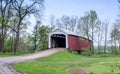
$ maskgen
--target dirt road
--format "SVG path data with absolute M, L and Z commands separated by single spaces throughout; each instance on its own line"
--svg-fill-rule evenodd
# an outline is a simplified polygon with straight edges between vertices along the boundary
M 29 55 L 23 56 L 18 56 L 10 57 L 0 58 L 0 74 L 23 74 L 21 73 L 20 73 L 16 71 L 12 68 L 12 64 L 13 64 L 26 61 L 32 60 L 38 58 L 45 57 L 55 53 L 59 51 L 63 50 L 63 48 L 56 48 L 48 50 L 47 50 L 37 53 Z

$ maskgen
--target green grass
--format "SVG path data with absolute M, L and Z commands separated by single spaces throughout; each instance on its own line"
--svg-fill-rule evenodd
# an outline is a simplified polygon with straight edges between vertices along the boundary
M 26 74 L 72 74 L 70 73 L 69 73 L 68 68 L 84 68 L 87 72 L 89 74 L 115 74 L 120 73 L 120 57 L 118 56 L 113 55 L 115 56 L 113 56 L 109 54 L 110 55 L 99 55 L 101 56 L 97 55 L 89 57 L 73 54 L 70 53 L 66 51 L 62 51 L 57 53 L 56 53 L 50 56 L 38 59 L 30 62 L 26 62 L 20 63 L 14 65 L 14 68 L 19 71 L 24 72 Z M 77 73 L 72 73 L 75 74 L 79 74 Z
M 25 55 L 30 53 L 16 53 L 18 54 L 10 53 L 0 53 L 0 57 L 5 57 L 16 56 Z
M 118 62 L 114 62 L 116 61 L 112 62 L 114 61 L 110 62 L 100 62 L 95 64 L 91 64 L 88 68 L 89 73 L 93 72 L 95 74 L 120 74 L 120 61 Z

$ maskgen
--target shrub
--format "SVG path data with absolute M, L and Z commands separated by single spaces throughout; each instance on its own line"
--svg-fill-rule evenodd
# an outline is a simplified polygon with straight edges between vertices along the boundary
M 85 49 L 81 51 L 81 55 L 90 56 L 91 55 L 91 51 L 89 49 Z

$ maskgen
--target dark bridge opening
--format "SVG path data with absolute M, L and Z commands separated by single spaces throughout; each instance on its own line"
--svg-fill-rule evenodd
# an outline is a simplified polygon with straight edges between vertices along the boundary
M 66 46 L 66 40 L 65 35 L 61 34 L 53 34 L 51 37 L 51 44 L 52 48 L 63 47 L 65 48 Z

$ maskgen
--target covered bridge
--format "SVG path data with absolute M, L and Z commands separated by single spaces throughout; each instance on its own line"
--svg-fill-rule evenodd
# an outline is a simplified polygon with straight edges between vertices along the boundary
M 73 32 L 71 32 L 67 30 L 56 29 L 56 30 L 50 33 L 49 36 L 48 47 L 51 48 L 60 48 L 58 47 L 63 48 L 68 48 L 73 51 L 79 51 L 89 47 L 92 47 L 93 45 L 93 41 L 86 39 L 88 38 L 82 37 Z

